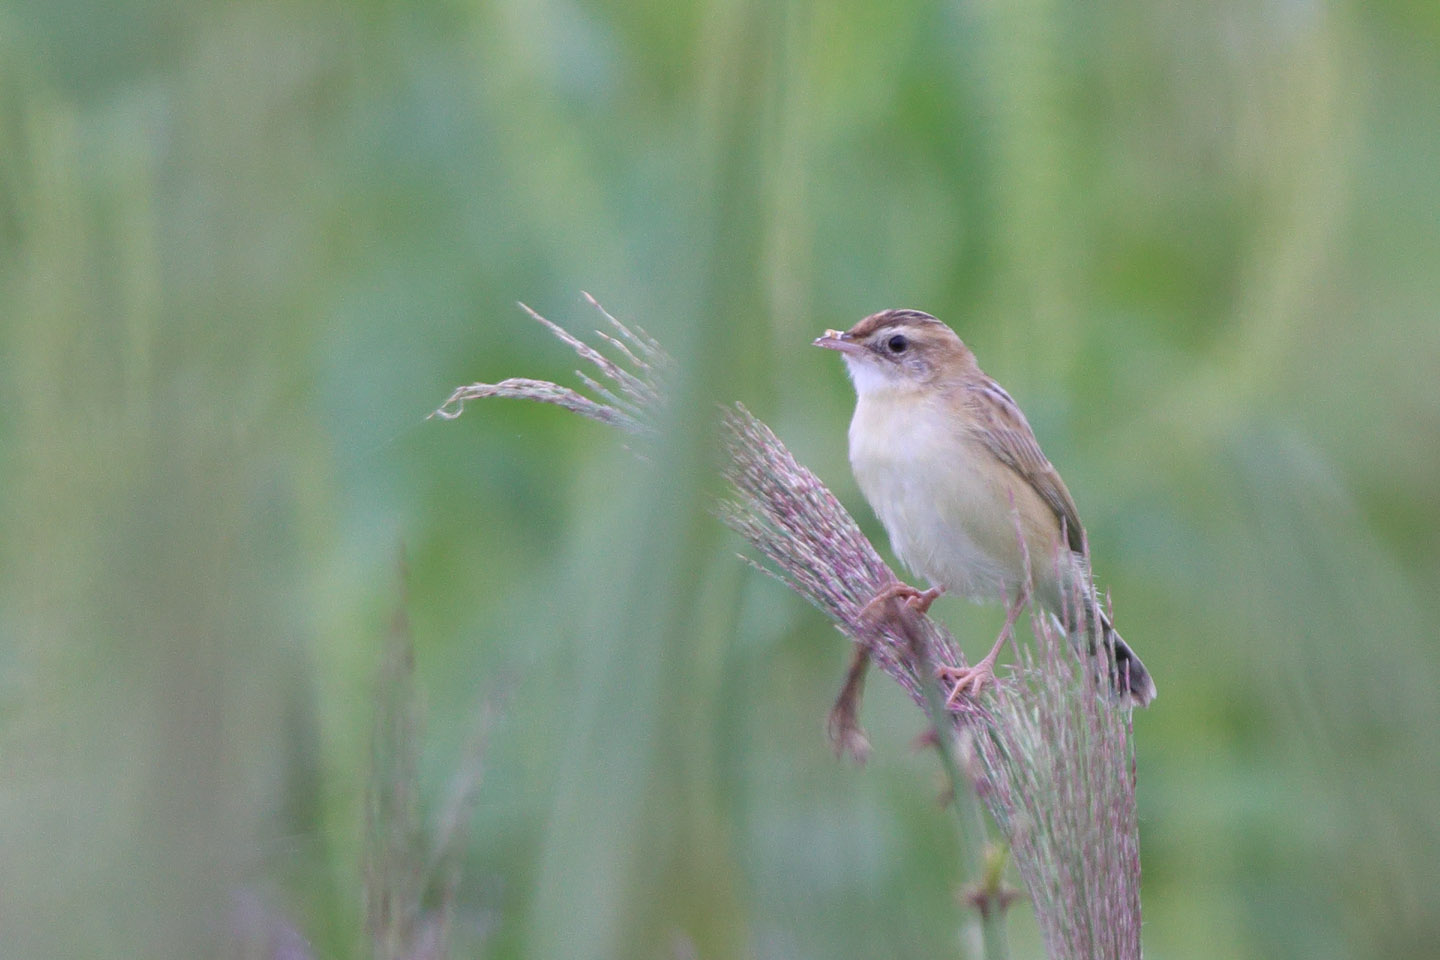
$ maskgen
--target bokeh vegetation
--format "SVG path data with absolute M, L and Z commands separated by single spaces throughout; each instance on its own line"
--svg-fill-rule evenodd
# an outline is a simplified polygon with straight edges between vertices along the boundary
M 1155 958 L 1432 957 L 1440 940 L 1440 643 L 1440 124 L 1440 7 L 1416 3 L 928 2 L 441 0 L 414 3 L 9 1 L 0 8 L 0 953 L 7 957 L 214 955 L 240 903 L 285 918 L 322 958 L 368 955 L 361 882 L 375 674 L 404 588 L 425 715 L 418 804 L 438 818 L 484 701 L 505 703 L 492 726 L 454 913 L 455 955 L 495 958 L 962 956 L 954 821 L 938 808 L 934 757 L 909 751 L 920 718 L 896 689 L 874 682 L 864 716 L 876 750 L 863 770 L 830 758 L 822 723 L 849 651 L 815 612 L 734 560 L 738 544 L 713 518 L 713 399 L 742 399 L 870 523 L 844 460 L 850 387 L 809 338 L 885 306 L 922 307 L 951 322 L 1021 403 L 1076 496 L 1121 628 L 1156 676 L 1161 698 L 1136 720 L 1147 954 Z M 657 336 L 679 362 L 663 453 L 638 462 L 606 428 L 539 405 L 487 400 L 454 424 L 422 419 L 459 383 L 525 375 L 565 381 L 573 359 L 512 305 L 519 298 L 579 330 L 593 322 L 581 288 Z M 943 598 L 934 610 L 979 652 L 1000 614 Z M 1039 956 L 1037 934 L 1015 910 L 1014 955 Z

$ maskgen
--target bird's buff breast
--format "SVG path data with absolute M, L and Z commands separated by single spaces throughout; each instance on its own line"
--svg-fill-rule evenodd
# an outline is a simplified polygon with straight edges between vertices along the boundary
M 1024 578 L 1024 564 L 1011 496 L 1033 494 L 997 461 L 944 412 L 936 410 L 922 399 L 893 394 L 861 398 L 850 428 L 850 461 L 859 486 L 885 528 L 895 552 L 910 570 L 947 591 L 979 600 L 1015 597 Z

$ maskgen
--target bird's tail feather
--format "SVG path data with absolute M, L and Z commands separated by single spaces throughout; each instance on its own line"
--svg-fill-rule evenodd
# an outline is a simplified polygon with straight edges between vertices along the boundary
M 1107 654 L 1109 680 L 1115 697 L 1124 705 L 1146 707 L 1155 697 L 1157 692 L 1153 679 L 1141 660 L 1115 630 L 1109 616 L 1096 605 L 1090 607 L 1098 616 L 1100 641 Z M 1093 652 L 1095 644 L 1095 632 L 1088 626 L 1095 621 L 1088 618 L 1086 628 L 1072 632 L 1071 639 L 1078 645 L 1083 642 Z M 1065 624 L 1058 615 L 1051 614 L 1053 621 L 1060 630 L 1065 631 Z
M 1102 610 L 1099 617 L 1102 630 L 1102 642 L 1108 654 L 1111 682 L 1116 695 L 1130 705 L 1145 707 L 1155 698 L 1157 691 L 1152 677 L 1140 659 L 1114 629 L 1109 617 Z

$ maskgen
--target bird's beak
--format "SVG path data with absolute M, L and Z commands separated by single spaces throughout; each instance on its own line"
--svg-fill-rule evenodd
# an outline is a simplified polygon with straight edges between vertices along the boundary
M 857 354 L 864 349 L 861 345 L 848 338 L 845 333 L 833 329 L 825 331 L 824 335 L 814 340 L 813 345 L 819 347 L 835 350 L 845 354 Z

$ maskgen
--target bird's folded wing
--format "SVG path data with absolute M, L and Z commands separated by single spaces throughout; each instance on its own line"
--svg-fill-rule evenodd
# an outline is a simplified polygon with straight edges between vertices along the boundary
M 1028 422 L 1010 395 L 992 379 L 985 377 L 980 382 L 967 384 L 964 400 L 974 414 L 974 435 L 998 458 L 1034 489 L 1053 510 L 1058 521 L 1064 526 L 1069 547 L 1077 553 L 1084 553 L 1084 535 L 1075 503 L 1059 474 L 1043 453 Z

